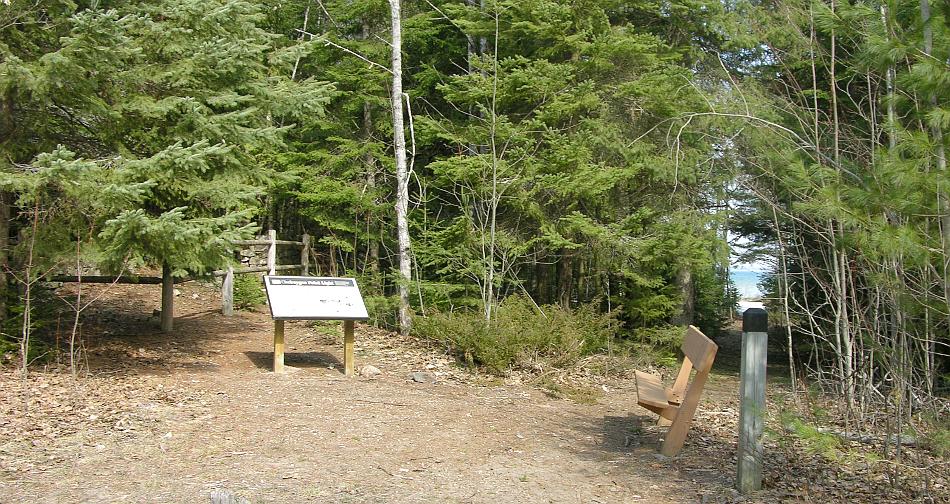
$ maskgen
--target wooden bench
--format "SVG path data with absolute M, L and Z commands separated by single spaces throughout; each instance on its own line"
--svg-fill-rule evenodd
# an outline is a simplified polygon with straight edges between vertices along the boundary
M 661 454 L 670 457 L 676 455 L 682 447 L 718 349 L 717 345 L 694 326 L 688 326 L 681 349 L 684 354 L 684 360 L 672 388 L 665 387 L 658 376 L 637 371 L 636 378 L 638 404 L 658 414 L 660 425 L 671 425 L 661 448 Z M 693 368 L 697 369 L 696 374 L 691 383 L 689 379 Z

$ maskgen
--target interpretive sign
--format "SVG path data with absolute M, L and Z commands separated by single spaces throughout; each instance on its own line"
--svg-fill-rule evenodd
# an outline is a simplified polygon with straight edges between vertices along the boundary
M 284 363 L 284 320 L 342 320 L 344 337 L 344 373 L 348 376 L 354 375 L 354 321 L 369 319 L 367 311 L 355 279 L 351 278 L 338 278 L 295 276 L 275 276 L 265 275 L 263 279 L 272 317 L 274 321 L 274 372 L 283 373 Z
M 299 276 L 263 276 L 273 320 L 365 320 L 369 318 L 366 308 L 355 279 L 349 278 L 305 277 Z

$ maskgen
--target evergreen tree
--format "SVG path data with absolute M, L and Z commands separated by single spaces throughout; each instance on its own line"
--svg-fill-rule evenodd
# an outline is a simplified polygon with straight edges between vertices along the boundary
M 271 192 L 267 218 L 289 233 L 308 232 L 317 237 L 323 257 L 319 262 L 320 270 L 330 274 L 338 274 L 345 269 L 350 274 L 365 275 L 373 294 L 378 293 L 380 279 L 376 277 L 381 270 L 380 247 L 389 234 L 393 206 L 386 202 L 394 190 L 388 179 L 394 168 L 389 139 L 392 135 L 389 100 L 388 46 L 379 41 L 389 39 L 389 7 L 385 2 L 326 1 L 324 10 L 302 1 L 291 9 L 275 7 L 274 12 L 292 12 L 271 29 L 299 37 L 321 48 L 299 60 L 296 78 L 314 77 L 335 82 L 337 91 L 327 105 L 325 117 L 300 118 L 300 126 L 289 135 L 289 147 L 274 157 L 270 164 L 284 176 Z M 382 262 L 391 265 L 385 256 Z
M 16 51 L 7 43 L 0 89 L 27 124 L 46 124 L 30 133 L 38 137 L 38 153 L 59 143 L 71 150 L 52 151 L 67 163 L 74 153 L 99 167 L 102 193 L 88 192 L 87 197 L 117 194 L 122 196 L 105 198 L 97 241 L 103 265 L 162 265 L 166 279 L 185 271 L 203 273 L 229 262 L 231 240 L 251 234 L 253 206 L 272 173 L 259 160 L 262 154 L 282 146 L 281 136 L 294 119 L 321 114 L 331 87 L 315 80 L 290 82 L 288 70 L 294 56 L 307 47 L 277 45 L 277 39 L 260 27 L 264 17 L 257 6 L 249 2 L 222 0 L 116 4 L 116 9 L 65 7 L 60 22 L 69 28 L 57 46 L 22 45 L 15 26 L 3 38 L 20 44 Z M 20 174 L 28 178 L 44 170 L 40 166 Z M 171 319 L 163 320 L 163 328 L 170 329 Z M 36 153 L 22 153 L 21 160 Z
M 704 98 L 689 85 L 692 46 L 674 47 L 656 35 L 640 30 L 631 11 L 604 1 L 555 6 L 549 2 L 489 2 L 484 10 L 457 6 L 455 25 L 472 30 L 468 38 L 488 38 L 488 49 L 468 63 L 473 72 L 448 75 L 438 90 L 449 107 L 418 121 L 420 139 L 454 153 L 428 165 L 436 207 L 430 210 L 419 257 L 444 281 L 477 282 L 479 304 L 490 318 L 491 305 L 507 294 L 526 291 L 541 302 L 559 302 L 565 306 L 597 297 L 607 290 L 606 281 L 618 284 L 611 292 L 634 325 L 649 325 L 672 318 L 681 308 L 682 296 L 675 284 L 680 269 L 711 269 L 722 253 L 716 236 L 699 223 L 707 217 L 684 206 L 708 183 L 701 160 L 712 147 L 691 133 L 678 138 L 677 160 L 670 159 L 664 131 L 655 127 L 687 111 L 706 109 Z

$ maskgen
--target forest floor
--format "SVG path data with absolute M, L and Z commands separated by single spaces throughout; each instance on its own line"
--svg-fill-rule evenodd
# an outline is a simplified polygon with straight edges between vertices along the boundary
M 632 372 L 558 379 L 564 394 L 548 394 L 517 374 L 504 380 L 463 370 L 439 348 L 360 324 L 356 328 L 356 367 L 372 365 L 383 372 L 375 377 L 343 377 L 341 337 L 338 324 L 287 323 L 287 374 L 271 373 L 272 323 L 266 309 L 222 317 L 217 293 L 207 286 L 191 283 L 179 286 L 174 332 L 161 334 L 152 311 L 160 304 L 157 286 L 119 286 L 83 315 L 84 374 L 74 380 L 65 366 L 47 365 L 22 380 L 9 362 L 0 372 L 0 502 L 207 502 L 212 490 L 224 489 L 253 503 L 270 502 L 798 502 L 904 502 L 923 498 L 914 488 L 887 485 L 879 471 L 852 470 L 786 443 L 768 442 L 764 490 L 748 498 L 734 492 L 737 410 L 736 342 L 725 341 L 684 450 L 671 460 L 655 451 L 665 429 L 655 426 L 655 416 L 637 405 Z M 931 480 L 930 496 L 947 497 L 946 478 Z M 780 381 L 770 387 L 771 410 L 782 410 Z

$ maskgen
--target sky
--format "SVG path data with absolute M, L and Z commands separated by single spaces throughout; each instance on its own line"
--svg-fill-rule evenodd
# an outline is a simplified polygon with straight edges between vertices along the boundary
M 743 245 L 749 242 L 744 238 L 733 235 L 731 232 L 726 235 L 731 248 L 731 269 L 734 271 L 747 271 L 764 272 L 770 270 L 770 265 L 767 261 L 741 262 L 738 259 L 746 250 Z

